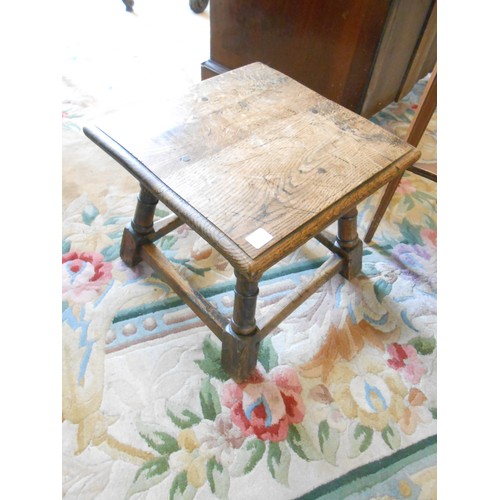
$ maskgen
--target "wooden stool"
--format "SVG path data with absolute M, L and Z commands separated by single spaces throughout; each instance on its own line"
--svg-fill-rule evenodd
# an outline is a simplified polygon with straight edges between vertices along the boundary
M 374 124 L 310 90 L 288 77 L 260 63 L 254 63 L 199 83 L 182 99 L 166 106 L 120 114 L 104 125 L 85 127 L 84 133 L 136 178 L 141 186 L 134 218 L 123 234 L 121 257 L 129 267 L 145 260 L 193 310 L 222 342 L 222 366 L 235 381 L 244 381 L 256 366 L 259 342 L 321 285 L 338 272 L 349 280 L 361 271 L 362 243 L 357 234 L 357 204 L 399 175 L 421 156 L 417 150 Z M 187 224 L 225 257 L 233 267 L 236 275 L 235 298 L 232 319 L 227 319 L 182 277 L 153 242 L 183 224 Z M 266 270 L 315 236 L 332 252 L 331 257 L 318 269 L 309 282 L 278 303 L 268 315 L 257 322 L 255 316 L 259 279 Z M 159 200 L 174 213 L 156 223 L 153 218 Z M 336 237 L 323 230 L 338 219 L 338 233 Z

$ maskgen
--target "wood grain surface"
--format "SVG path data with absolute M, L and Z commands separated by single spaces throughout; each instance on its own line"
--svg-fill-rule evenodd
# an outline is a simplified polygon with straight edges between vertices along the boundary
M 234 244 L 227 245 L 218 241 L 213 231 L 198 231 L 244 273 L 260 272 L 321 230 L 416 161 L 421 154 L 411 146 L 367 120 L 332 102 L 279 72 L 258 62 L 196 84 L 180 101 L 161 105 L 157 104 L 125 111 L 98 124 L 99 128 L 154 175 L 149 183 L 159 199 L 191 225 L 197 216 L 222 233 Z M 271 238 L 258 248 L 246 239 L 257 230 L 264 230 Z M 190 209 L 187 217 L 176 209 L 182 202 Z

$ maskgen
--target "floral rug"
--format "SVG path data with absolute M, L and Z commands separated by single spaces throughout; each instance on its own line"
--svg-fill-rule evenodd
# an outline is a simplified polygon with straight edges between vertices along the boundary
M 263 498 L 433 499 L 436 495 L 436 184 L 410 173 L 406 174 L 371 244 L 364 247 L 362 275 L 349 282 L 337 276 L 317 291 L 262 343 L 257 373 L 244 384 L 236 384 L 220 369 L 220 342 L 145 263 L 129 270 L 118 257 L 122 230 L 134 213 L 137 184 L 126 172 L 84 137 L 80 128 L 99 111 L 109 111 L 118 100 L 109 87 L 89 86 L 86 73 L 75 68 L 82 51 L 74 50 L 66 67 L 63 83 L 63 237 L 62 245 L 63 497 L 114 499 L 204 498 L 252 499 Z M 230 265 L 185 225 L 160 240 L 160 247 L 182 274 L 226 315 L 232 311 L 234 276 Z M 327 250 L 313 241 L 268 271 L 261 282 L 258 315 L 288 293 L 327 258 Z M 381 111 L 372 120 L 403 138 L 424 86 L 422 80 L 404 100 Z M 434 116 L 421 144 L 422 162 L 436 163 L 436 121 Z M 360 235 L 364 235 L 380 194 L 375 194 L 359 207 Z M 169 212 L 158 209 L 158 218 Z

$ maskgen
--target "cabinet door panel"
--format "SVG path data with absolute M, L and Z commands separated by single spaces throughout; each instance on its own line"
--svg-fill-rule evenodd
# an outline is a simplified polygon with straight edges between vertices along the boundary
M 253 62 L 260 61 L 286 74 L 323 95 L 359 113 L 373 61 L 389 10 L 390 0 L 211 0 L 210 14 L 211 18 L 211 60 L 231 69 Z

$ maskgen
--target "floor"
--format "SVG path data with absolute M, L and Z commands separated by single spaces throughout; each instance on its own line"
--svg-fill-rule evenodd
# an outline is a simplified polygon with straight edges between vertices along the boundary
M 149 95 L 165 92 L 171 94 L 181 92 L 187 84 L 201 80 L 200 64 L 209 58 L 210 25 L 209 20 L 210 5 L 202 14 L 196 14 L 190 9 L 188 0 L 136 0 L 133 13 L 127 13 L 121 0 L 68 0 L 62 4 L 63 60 L 64 92 L 73 85 L 87 93 L 93 104 L 104 111 L 108 108 L 116 109 L 118 104 L 140 101 Z

